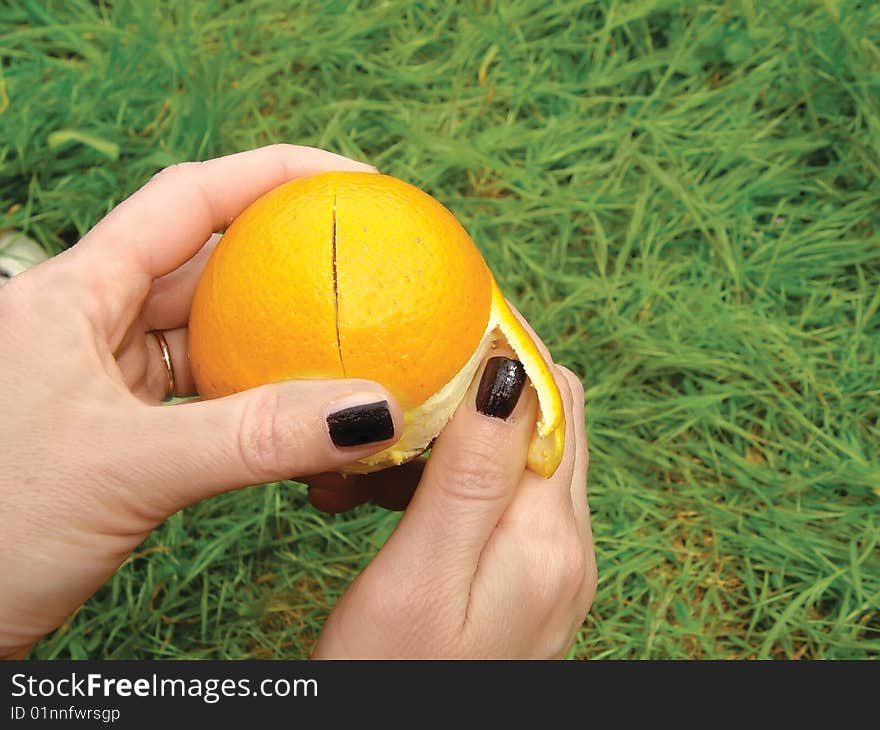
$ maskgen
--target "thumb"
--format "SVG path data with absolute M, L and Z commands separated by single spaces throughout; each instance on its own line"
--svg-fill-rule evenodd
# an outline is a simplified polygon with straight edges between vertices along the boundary
M 508 352 L 498 349 L 484 363 L 481 376 L 474 381 L 467 396 L 434 444 L 418 488 L 398 527 L 383 552 L 401 551 L 414 570 L 452 577 L 470 583 L 484 547 L 515 494 L 525 471 L 529 440 L 535 428 L 537 398 L 521 364 Z
M 152 502 L 168 515 L 189 504 L 230 489 L 331 471 L 386 448 L 401 436 L 403 420 L 401 409 L 387 389 L 366 379 L 294 381 L 267 385 L 219 399 L 146 409 L 141 441 L 143 457 L 151 464 Z

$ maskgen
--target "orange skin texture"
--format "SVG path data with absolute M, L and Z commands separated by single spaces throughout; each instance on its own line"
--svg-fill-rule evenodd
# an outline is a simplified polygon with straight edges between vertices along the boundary
M 390 388 L 404 409 L 420 404 L 446 384 L 457 374 L 478 347 L 487 325 L 491 301 L 491 275 L 479 251 L 455 217 L 436 200 L 411 185 L 387 176 L 363 174 L 349 185 L 340 180 L 336 204 L 336 246 L 339 301 L 339 328 L 342 359 L 346 376 L 376 380 Z
M 491 275 L 477 247 L 453 215 L 436 200 L 413 186 L 391 177 L 366 173 L 327 173 L 289 182 L 264 195 L 244 211 L 228 229 L 206 267 L 195 294 L 190 317 L 190 355 L 197 387 L 204 397 L 218 397 L 262 384 L 290 379 L 338 377 L 365 378 L 385 384 L 405 409 L 421 403 L 451 380 L 476 350 L 487 325 L 491 301 Z

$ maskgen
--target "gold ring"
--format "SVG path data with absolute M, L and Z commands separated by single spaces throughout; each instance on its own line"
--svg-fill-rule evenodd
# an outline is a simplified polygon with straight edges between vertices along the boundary
M 162 358 L 166 371 L 166 385 L 165 394 L 162 400 L 167 401 L 173 398 L 175 394 L 175 379 L 174 370 L 169 347 L 166 340 L 163 332 L 159 330 L 153 330 L 146 333 L 154 336 L 160 348 Z

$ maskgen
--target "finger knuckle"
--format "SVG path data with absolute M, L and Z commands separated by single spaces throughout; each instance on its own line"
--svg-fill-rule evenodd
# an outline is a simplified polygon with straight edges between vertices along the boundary
M 595 562 L 588 559 L 586 569 L 586 579 L 573 601 L 562 604 L 558 622 L 554 622 L 555 630 L 547 644 L 550 655 L 556 658 L 562 658 L 567 654 L 579 632 L 583 627 L 592 604 L 596 589 L 595 581 L 596 577 Z
M 586 579 L 589 566 L 585 550 L 578 540 L 569 540 L 558 549 L 557 566 L 558 564 L 557 577 L 559 592 L 573 598 L 579 594 Z
M 540 562 L 537 578 L 540 588 L 537 594 L 545 607 L 550 612 L 554 611 L 562 604 L 568 604 L 574 601 L 581 592 L 588 573 L 588 563 L 585 550 L 580 541 L 573 538 L 561 538 L 549 535 L 545 541 L 547 545 L 541 552 L 543 556 Z
M 279 399 L 278 395 L 273 388 L 264 388 L 248 401 L 242 412 L 239 430 L 239 445 L 241 460 L 247 471 L 253 478 L 255 483 L 275 478 L 294 467 L 289 463 L 301 436 L 294 422 L 280 417 Z
M 533 539 L 528 551 L 531 556 L 532 606 L 537 622 L 546 627 L 542 647 L 548 657 L 560 658 L 565 656 L 584 620 L 590 607 L 595 590 L 595 565 L 586 548 L 576 536 L 562 532 L 552 532 L 548 530 L 543 536 Z
M 504 463 L 504 456 L 499 448 L 498 441 L 485 432 L 474 435 L 459 447 L 444 465 L 444 488 L 458 496 L 476 499 L 495 499 L 506 493 L 506 469 Z
M 300 153 L 306 149 L 305 147 L 288 143 L 275 143 L 268 145 L 268 149 L 274 154 L 279 155 L 288 155 Z

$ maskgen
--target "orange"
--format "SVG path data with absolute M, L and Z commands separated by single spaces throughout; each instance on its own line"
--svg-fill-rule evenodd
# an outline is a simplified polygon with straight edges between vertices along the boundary
M 540 413 L 528 458 L 529 467 L 548 477 L 561 460 L 565 426 L 560 395 L 548 365 L 503 298 L 481 254 L 457 219 L 433 197 L 396 178 L 368 173 L 338 172 L 294 180 L 266 193 L 234 220 L 211 256 L 196 289 L 189 320 L 189 351 L 196 383 L 202 397 L 218 397 L 266 383 L 305 378 L 364 378 L 383 383 L 404 409 L 404 431 L 400 440 L 385 451 L 351 465 L 346 471 L 367 472 L 403 462 L 422 453 L 447 422 L 463 398 L 483 358 L 496 340 L 505 339 L 520 359 L 538 396 Z

